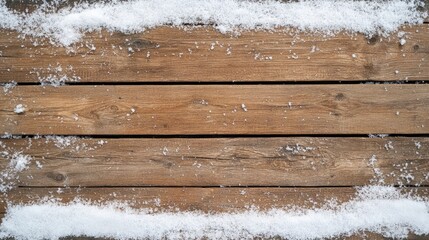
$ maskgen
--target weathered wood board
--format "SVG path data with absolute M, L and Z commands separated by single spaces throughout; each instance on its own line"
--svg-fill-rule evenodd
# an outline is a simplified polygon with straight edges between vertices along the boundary
M 6 147 L 0 150 L 8 152 L 21 152 L 32 157 L 32 163 L 27 170 L 20 174 L 19 185 L 39 187 L 54 186 L 110 187 L 133 186 L 189 186 L 193 187 L 248 186 L 345 186 L 365 185 L 383 180 L 385 184 L 405 185 L 425 185 L 429 183 L 425 176 L 429 171 L 429 139 L 420 137 L 380 138 L 298 138 L 190 138 L 144 139 L 57 139 L 7 139 L 2 141 Z M 6 169 L 8 160 L 0 158 L 0 167 Z M 383 176 L 375 175 L 376 168 Z M 407 178 L 410 173 L 414 178 Z
M 160 85 L 136 86 L 65 86 L 60 88 L 33 86 L 22 86 L 14 88 L 11 93 L 0 95 L 0 132 L 7 132 L 13 134 L 23 134 L 92 135 L 96 134 L 113 135 L 232 134 L 362 134 L 376 133 L 397 134 L 429 134 L 429 84 L 418 85 L 412 84 L 400 85 L 392 84 L 368 85 L 354 84 L 352 85 L 192 85 L 164 86 Z M 26 108 L 25 112 L 19 114 L 13 111 L 20 103 Z
M 291 36 L 286 33 L 246 32 L 237 37 L 221 34 L 210 28 L 203 27 L 186 31 L 175 28 L 165 27 L 153 29 L 141 34 L 127 35 L 117 33 L 111 34 L 106 32 L 87 34 L 82 43 L 78 43 L 71 52 L 61 47 L 55 47 L 47 42 L 34 47 L 30 37 L 25 40 L 19 40 L 16 32 L 0 30 L 0 82 L 36 82 L 45 81 L 49 76 L 59 78 L 65 76 L 69 79 L 84 82 L 239 82 L 311 81 L 386 81 L 425 80 L 429 79 L 429 26 L 426 24 L 412 27 L 403 27 L 403 31 L 407 32 L 407 43 L 402 46 L 394 33 L 388 40 L 377 36 L 368 39 L 361 35 L 353 36 L 341 34 L 330 39 L 314 36 Z

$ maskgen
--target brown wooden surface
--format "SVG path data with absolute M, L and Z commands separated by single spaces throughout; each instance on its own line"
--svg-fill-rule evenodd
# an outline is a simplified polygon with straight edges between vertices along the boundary
M 429 85 L 394 84 L 366 85 L 351 84 L 243 85 L 225 84 L 235 82 L 299 82 L 364 81 L 429 80 L 429 28 L 427 24 L 404 28 L 408 41 L 401 47 L 395 32 L 390 38 L 338 35 L 330 39 L 313 36 L 292 37 L 285 33 L 247 32 L 238 37 L 223 35 L 208 27 L 190 30 L 162 27 L 139 34 L 128 35 L 104 32 L 89 34 L 68 53 L 65 48 L 55 47 L 43 40 L 39 46 L 34 46 L 30 39 L 21 40 L 16 32 L 0 29 L 0 82 L 37 83 L 46 76 L 80 78 L 80 82 L 114 84 L 103 86 L 87 85 L 62 87 L 18 86 L 7 92 L 0 91 L 0 133 L 24 134 L 107 135 L 89 139 L 72 140 L 67 147 L 51 139 L 0 139 L 6 147 L 0 150 L 12 153 L 19 151 L 32 157 L 29 168 L 19 174 L 18 187 L 0 198 L 0 222 L 4 215 L 7 201 L 14 203 L 30 203 L 46 197 L 55 197 L 66 203 L 77 197 L 96 202 L 126 201 L 136 208 L 150 208 L 156 211 L 180 211 L 224 212 L 239 211 L 254 205 L 262 210 L 289 205 L 304 207 L 320 207 L 326 199 L 336 198 L 340 203 L 349 200 L 356 191 L 352 186 L 365 185 L 378 179 L 374 171 L 381 171 L 386 184 L 422 185 L 403 189 L 429 197 L 429 180 L 425 176 L 429 171 Z M 40 0 L 6 0 L 7 5 L 19 11 L 33 10 Z M 333 134 L 408 134 L 404 137 L 368 138 L 326 136 Z M 173 85 L 180 82 L 226 83 L 222 85 Z M 369 232 L 366 237 L 358 235 L 346 239 L 386 239 Z M 18 104 L 24 104 L 26 111 L 20 115 L 13 111 Z M 159 135 L 198 135 L 198 137 L 164 138 Z M 0 157 L 0 172 L 7 168 L 8 159 Z M 131 135 L 152 135 L 159 138 L 129 138 Z M 126 83 L 155 83 L 159 85 L 120 85 Z M 409 235 L 409 239 L 428 239 L 428 236 Z M 261 136 L 295 134 L 299 137 Z M 211 138 L 217 134 L 224 134 L 231 137 Z M 67 237 L 66 239 L 95 239 L 82 237 Z M 369 159 L 373 156 L 378 160 L 371 165 Z M 415 178 L 407 181 L 408 173 Z
M 10 148 L 33 157 L 31 166 L 20 175 L 19 185 L 24 186 L 141 186 L 348 186 L 369 184 L 374 177 L 374 167 L 384 173 L 384 180 L 386 184 L 425 185 L 429 183 L 424 175 L 429 171 L 429 138 L 349 138 L 299 138 L 266 138 L 162 139 L 103 139 L 104 145 L 99 145 L 99 139 L 74 141 L 68 146 L 58 146 L 58 142 L 50 141 L 47 144 L 45 139 L 32 140 L 26 139 L 5 139 L 6 151 Z M 8 160 L 0 158 L 2 169 L 6 168 Z M 415 178 L 408 182 L 404 177 L 409 173 Z M 377 160 L 372 166 L 370 159 L 374 154 Z M 36 167 L 36 160 L 44 167 Z
M 68 202 L 72 201 L 77 197 L 83 200 L 91 201 L 95 203 L 102 203 L 115 201 L 128 202 L 131 207 L 140 209 L 144 208 L 153 210 L 154 212 L 163 211 L 190 211 L 213 212 L 237 212 L 254 207 L 264 211 L 273 208 L 285 208 L 292 206 L 308 208 L 317 207 L 322 207 L 329 200 L 335 199 L 339 203 L 347 201 L 354 197 L 356 192 L 355 188 L 348 187 L 344 188 L 19 188 L 7 194 L 11 204 L 39 202 L 48 196 L 58 199 L 62 202 Z M 401 191 L 422 196 L 427 196 L 429 189 L 421 187 L 419 188 L 406 188 Z M 0 213 L 4 213 L 5 209 L 6 203 L 0 201 Z
M 23 41 L 17 38 L 17 33 L 0 29 L 0 82 L 37 82 L 48 75 L 58 76 L 79 77 L 81 82 L 234 82 L 249 81 L 253 82 L 268 81 L 321 81 L 344 80 L 352 81 L 375 80 L 383 81 L 402 80 L 429 80 L 429 29 L 427 24 L 418 26 L 402 28 L 407 32 L 407 43 L 403 46 L 399 45 L 399 40 L 394 33 L 390 39 L 381 39 L 377 36 L 367 40 L 363 35 L 353 36 L 340 34 L 332 39 L 308 36 L 292 37 L 285 33 L 247 32 L 238 37 L 223 35 L 210 28 L 203 28 L 187 31 L 174 28 L 163 27 L 148 31 L 142 34 L 126 35 L 116 33 L 112 35 L 108 33 L 87 34 L 83 42 L 76 45 L 75 53 L 69 53 L 63 48 L 54 47 L 48 43 L 35 47 L 30 40 Z M 62 66 L 62 72 L 55 72 L 52 68 Z M 312 53 L 313 47 L 319 49 Z M 272 60 L 264 59 L 272 56 Z M 229 47 L 231 54 L 227 54 Z M 93 45 L 96 49 L 90 50 Z
M 141 209 L 142 208 L 152 209 L 154 211 L 192 211 L 215 212 L 231 212 L 242 211 L 253 206 L 265 210 L 277 207 L 286 207 L 289 205 L 294 205 L 304 207 L 322 206 L 324 201 L 336 198 L 340 202 L 346 201 L 353 197 L 355 192 L 355 188 L 20 188 L 8 193 L 8 198 L 11 203 L 26 203 L 37 202 L 47 196 L 61 199 L 62 202 L 70 202 L 76 197 L 86 200 L 96 202 L 101 202 L 122 201 L 129 202 L 132 207 Z M 6 202 L 0 203 L 0 212 L 5 213 Z M 421 188 L 421 192 L 426 192 L 427 188 Z
M 393 84 L 369 85 L 356 84 L 352 85 L 258 85 L 142 86 L 67 86 L 58 88 L 34 86 L 22 86 L 14 88 L 12 93 L 0 95 L 0 132 L 8 132 L 14 134 L 118 134 L 123 135 L 150 134 L 327 134 L 403 133 L 407 134 L 416 133 L 420 134 L 429 133 L 429 85 L 397 85 Z M 19 114 L 15 113 L 14 108 L 19 104 L 26 106 L 26 112 Z

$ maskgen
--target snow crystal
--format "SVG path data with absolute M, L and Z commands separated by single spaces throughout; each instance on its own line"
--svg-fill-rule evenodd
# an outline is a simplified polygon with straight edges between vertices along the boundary
M 402 38 L 402 40 L 401 38 L 399 42 L 400 44 L 401 45 L 405 45 L 406 41 L 406 40 Z
M 98 205 L 77 201 L 67 204 L 51 202 L 46 202 L 30 205 L 9 205 L 4 219 L 0 227 L 0 237 L 15 237 L 21 239 L 56 239 L 68 236 L 82 236 L 100 238 L 133 239 L 201 239 L 205 237 L 209 239 L 251 239 L 257 237 L 279 237 L 287 239 L 315 239 L 347 236 L 366 231 L 378 233 L 391 238 L 404 238 L 410 232 L 420 235 L 429 234 L 429 206 L 428 202 L 417 197 L 404 194 L 394 187 L 371 186 L 358 189 L 355 197 L 348 202 L 341 204 L 333 203 L 323 208 L 303 209 L 292 208 L 278 209 L 272 209 L 267 211 L 249 210 L 243 212 L 206 214 L 198 212 L 164 212 L 152 213 L 146 210 L 138 210 L 112 203 L 102 205 Z
M 271 1 L 210 0 L 201 1 L 197 0 L 136 0 L 134 1 L 113 1 L 108 3 L 100 2 L 92 4 L 82 3 L 70 8 L 66 8 L 54 11 L 47 1 L 42 7 L 32 13 L 22 14 L 14 12 L 6 7 L 5 1 L 0 1 L 0 28 L 16 30 L 24 34 L 39 37 L 47 37 L 54 42 L 67 46 L 78 41 L 82 38 L 83 33 L 104 29 L 126 33 L 142 32 L 148 29 L 163 25 L 177 26 L 202 24 L 213 26 L 222 33 L 238 33 L 244 30 L 271 30 L 275 28 L 285 28 L 292 27 L 302 31 L 308 31 L 328 36 L 343 31 L 354 33 L 362 33 L 368 35 L 380 34 L 385 36 L 394 31 L 404 24 L 421 24 L 428 14 L 418 10 L 424 2 L 416 0 L 367 1 L 329 0 L 311 0 L 291 2 Z M 57 0 L 54 4 L 63 1 Z
M 26 109 L 25 108 L 23 104 L 19 104 L 15 106 L 14 111 L 15 113 L 19 114 L 24 113 Z

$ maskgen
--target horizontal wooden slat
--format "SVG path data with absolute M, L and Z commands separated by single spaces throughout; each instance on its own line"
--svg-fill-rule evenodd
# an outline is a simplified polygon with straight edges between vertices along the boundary
M 250 138 L 243 138 L 185 139 L 103 139 L 104 144 L 100 145 L 99 139 L 85 140 L 62 141 L 71 143 L 67 147 L 59 141 L 41 139 L 35 140 L 17 139 L 2 140 L 8 152 L 22 152 L 33 157 L 32 165 L 20 174 L 18 185 L 25 186 L 157 186 L 342 186 L 364 185 L 377 180 L 376 168 L 382 172 L 385 184 L 429 184 L 428 180 L 425 176 L 429 170 L 429 138 Z M 0 166 L 4 169 L 9 161 L 0 158 Z M 37 166 L 36 160 L 44 167 Z M 369 160 L 374 156 L 374 161 Z
M 322 134 L 415 133 L 429 133 L 429 85 L 356 85 L 207 85 L 185 86 L 68 86 L 59 88 L 34 86 L 22 86 L 14 88 L 12 93 L 0 95 L 0 132 L 8 132 L 14 134 L 121 134 L 137 135 L 141 134 Z M 21 115 L 13 111 L 20 103 L 27 109 Z
M 349 187 L 347 188 L 18 188 L 8 194 L 9 201 L 14 204 L 21 203 L 31 203 L 40 201 L 47 197 L 54 198 L 66 203 L 72 201 L 77 198 L 97 203 L 104 203 L 114 201 L 128 202 L 131 207 L 140 209 L 144 208 L 153 210 L 154 212 L 161 211 L 199 211 L 208 213 L 221 212 L 235 212 L 255 207 L 261 210 L 268 210 L 274 208 L 281 208 L 292 206 L 307 208 L 320 207 L 330 200 L 335 199 L 340 203 L 347 201 L 354 197 L 356 192 L 354 188 Z M 414 189 L 406 188 L 401 191 L 406 192 L 411 192 L 416 193 L 420 196 L 427 196 L 429 189 L 420 187 Z M 0 205 L 0 212 L 5 213 L 6 205 L 3 201 Z
M 139 209 L 148 208 L 154 211 L 192 211 L 215 212 L 227 212 L 243 210 L 252 206 L 265 210 L 278 207 L 284 207 L 288 205 L 294 205 L 304 207 L 311 207 L 315 205 L 322 205 L 325 200 L 336 198 L 341 202 L 349 200 L 354 195 L 355 191 L 353 188 L 18 188 L 8 194 L 8 200 L 12 203 L 27 203 L 36 202 L 46 197 L 59 198 L 63 202 L 69 202 L 78 197 L 84 200 L 88 200 L 92 202 L 100 202 L 121 201 L 130 202 L 131 206 Z M 3 202 L 0 205 L 0 212 L 4 213 L 7 204 Z
M 427 25 L 402 28 L 407 33 L 407 43 L 402 47 L 395 33 L 390 39 L 381 39 L 377 36 L 368 40 L 362 35 L 352 36 L 341 34 L 331 39 L 309 36 L 293 37 L 280 31 L 275 33 L 265 32 L 246 32 L 237 37 L 221 34 L 210 28 L 200 28 L 188 31 L 167 27 L 160 27 L 141 34 L 126 35 L 117 33 L 111 34 L 107 32 L 87 34 L 82 44 L 78 44 L 75 53 L 67 53 L 66 48 L 54 47 L 48 43 L 33 46 L 31 40 L 18 40 L 18 33 L 0 29 L 0 82 L 37 82 L 51 75 L 59 78 L 67 75 L 70 79 L 79 77 L 81 82 L 186 82 L 293 81 L 321 81 L 344 80 L 352 81 L 373 80 L 427 80 L 429 76 L 429 29 Z M 61 66 L 62 71 L 54 70 Z

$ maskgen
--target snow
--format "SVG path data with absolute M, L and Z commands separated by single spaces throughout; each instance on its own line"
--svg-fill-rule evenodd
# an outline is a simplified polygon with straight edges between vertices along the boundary
M 7 8 L 4 1 L 0 1 L 0 28 L 15 30 L 34 37 L 46 37 L 56 43 L 67 46 L 80 40 L 85 32 L 97 31 L 103 29 L 122 32 L 127 34 L 140 32 L 163 25 L 182 27 L 186 24 L 191 25 L 209 25 L 213 26 L 222 33 L 237 33 L 247 30 L 272 30 L 276 28 L 287 28 L 291 27 L 303 31 L 319 33 L 325 36 L 333 35 L 341 31 L 370 35 L 379 34 L 385 36 L 397 30 L 403 24 L 421 24 L 428 14 L 417 10 L 424 2 L 415 0 L 368 1 L 328 0 L 310 0 L 293 2 L 265 1 L 215 0 L 135 0 L 125 2 L 113 1 L 109 3 L 79 4 L 71 8 L 65 8 L 56 11 L 47 3 L 33 13 L 22 14 L 14 12 Z M 56 0 L 54 5 L 66 0 Z
M 303 153 L 310 151 L 312 151 L 316 149 L 315 147 L 308 147 L 302 146 L 298 144 L 294 145 L 296 146 L 291 146 L 287 145 L 283 147 L 282 146 L 279 150 L 284 153 L 287 152 L 294 154 L 298 154 Z
M 146 210 L 136 210 L 118 203 L 109 203 L 102 205 L 98 205 L 77 201 L 67 204 L 63 204 L 55 202 L 45 202 L 29 205 L 9 205 L 6 215 L 0 227 L 0 237 L 15 237 L 21 239 L 55 239 L 68 236 L 80 236 L 123 239 L 160 239 L 165 237 L 169 239 L 200 239 L 204 237 L 211 239 L 233 239 L 252 238 L 256 236 L 271 237 L 277 236 L 289 239 L 316 239 L 332 237 L 345 236 L 365 231 L 369 231 L 381 234 L 386 237 L 401 238 L 406 237 L 409 232 L 413 232 L 418 235 L 429 234 L 429 206 L 428 201 L 401 193 L 393 187 L 372 186 L 359 189 L 355 197 L 348 202 L 338 205 L 332 204 L 326 207 L 310 209 L 273 209 L 268 211 L 248 210 L 242 212 L 206 214 L 198 212 L 171 212 L 151 213 Z
M 26 109 L 25 108 L 23 104 L 19 104 L 15 106 L 14 111 L 15 113 L 19 114 L 24 113 Z
M 9 160 L 8 164 L 0 173 L 0 192 L 5 193 L 12 189 L 16 183 L 18 179 L 18 174 L 23 171 L 27 169 L 29 164 L 32 159 L 29 155 L 26 155 L 21 152 L 12 152 L 5 150 L 0 151 L 0 156 Z M 2 146 L 3 150 L 6 147 Z
M 295 206 L 261 211 L 255 209 L 238 212 L 205 214 L 198 212 L 164 212 L 152 213 L 147 209 L 135 209 L 117 202 L 97 204 L 77 200 L 71 203 L 65 204 L 53 201 L 26 204 L 8 205 L 6 216 L 0 226 L 0 237 L 15 237 L 19 239 L 55 239 L 68 236 L 108 237 L 123 239 L 136 238 L 140 239 L 179 238 L 192 239 L 205 237 L 219 239 L 253 238 L 259 236 L 293 239 L 308 239 L 344 236 L 366 231 L 374 232 L 396 238 L 406 237 L 409 231 L 419 234 L 429 234 L 429 200 L 400 193 L 397 188 L 382 186 L 368 186 L 359 189 L 355 197 L 351 200 L 342 204 L 323 208 L 301 209 Z M 370 36 L 378 34 L 387 36 L 407 24 L 421 24 L 428 14 L 418 11 L 421 1 L 413 0 L 370 1 L 328 0 L 310 0 L 291 2 L 271 1 L 209 0 L 135 0 L 125 2 L 117 1 L 90 4 L 82 3 L 70 8 L 52 12 L 48 0 L 34 13 L 17 13 L 7 8 L 4 1 L 0 1 L 0 28 L 10 29 L 32 37 L 48 38 L 54 44 L 69 46 L 81 40 L 86 33 L 104 29 L 129 34 L 141 32 L 164 25 L 190 28 L 208 24 L 224 34 L 239 34 L 244 31 L 253 30 L 273 31 L 278 30 L 288 33 L 304 32 L 332 36 L 342 31 L 352 34 L 361 33 Z M 10 161 L 0 173 L 0 192 L 5 193 L 17 184 L 20 172 L 28 169 L 32 157 L 20 151 L 11 151 L 3 146 L 0 156 Z M 42 85 L 62 86 L 67 82 L 76 82 L 80 80 L 72 66 L 63 66 L 57 63 L 43 68 L 34 69 L 30 74 L 35 74 Z M 51 143 L 59 149 L 71 149 L 75 151 L 86 151 L 95 149 L 76 137 L 46 136 L 46 143 Z M 383 184 L 385 175 L 381 171 L 376 155 L 370 155 L 368 162 L 374 173 L 373 183 Z M 318 148 L 288 145 L 279 149 L 280 154 L 301 154 Z M 415 179 L 406 165 L 401 167 L 399 177 L 409 183 Z M 15 81 L 1 85 L 5 94 L 9 92 L 17 85 Z M 273 60 L 272 56 L 254 52 L 255 60 Z M 400 30 L 397 34 L 400 46 L 406 44 L 406 33 Z M 13 110 L 17 114 L 25 113 L 27 107 L 18 103 Z M 387 151 L 395 150 L 390 140 L 384 146 Z M 166 146 L 160 149 L 164 157 L 170 153 Z M 369 134 L 370 138 L 388 136 L 383 134 Z M 41 161 L 35 161 L 36 168 L 43 169 Z M 219 43 L 212 42 L 209 49 L 214 50 Z M 229 45 L 225 54 L 232 55 L 232 49 Z M 245 112 L 249 111 L 243 102 L 240 108 Z M 86 45 L 91 51 L 96 49 L 94 45 Z M 130 115 L 136 113 L 136 108 L 130 108 Z M 101 146 L 108 142 L 101 140 L 96 143 Z M 298 55 L 294 52 L 290 58 L 299 59 Z M 421 149 L 421 143 L 415 142 L 416 149 Z M 312 46 L 311 54 L 320 49 Z M 207 101 L 201 99 L 201 105 L 208 105 Z M 239 194 L 248 196 L 244 189 Z M 200 168 L 201 164 L 194 162 L 195 167 Z M 56 0 L 53 5 L 66 1 Z M 358 55 L 353 53 L 351 58 L 356 59 Z M 128 47 L 129 54 L 135 49 Z M 150 58 L 151 54 L 148 50 L 146 57 Z M 79 121 L 77 114 L 72 119 Z M 292 101 L 287 106 L 292 109 Z M 57 192 L 63 192 L 60 187 Z
M 64 85 L 68 82 L 79 82 L 81 78 L 77 76 L 72 66 L 71 65 L 67 65 L 64 69 L 61 64 L 57 63 L 55 67 L 55 65 L 49 65 L 48 67 L 44 68 L 35 68 L 29 73 L 31 74 L 35 74 L 39 82 L 44 86 L 49 86 L 58 87 Z
M 368 134 L 369 138 L 384 138 L 390 136 L 387 134 L 369 134 L 369 136 Z
M 12 89 L 16 87 L 17 86 L 17 82 L 15 81 L 10 81 L 12 82 L 1 84 L 0 85 L 4 86 L 3 87 L 3 90 L 5 94 L 6 94 L 12 91 Z

